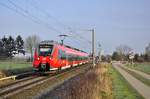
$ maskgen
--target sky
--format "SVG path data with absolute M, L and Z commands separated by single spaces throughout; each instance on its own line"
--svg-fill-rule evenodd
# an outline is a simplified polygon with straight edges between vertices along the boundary
M 66 34 L 70 36 L 65 39 L 65 43 L 80 49 L 90 52 L 91 48 L 91 32 L 89 30 L 94 28 L 95 32 L 96 44 L 96 49 L 98 52 L 98 44 L 100 44 L 104 54 L 109 54 L 115 51 L 116 47 L 120 45 L 127 45 L 133 49 L 134 52 L 143 53 L 145 48 L 150 42 L 150 0 L 0 0 L 0 39 L 5 35 L 7 36 L 11 35 L 15 37 L 20 34 L 24 39 L 31 35 L 37 35 L 43 40 L 51 40 L 60 41 L 59 34 Z

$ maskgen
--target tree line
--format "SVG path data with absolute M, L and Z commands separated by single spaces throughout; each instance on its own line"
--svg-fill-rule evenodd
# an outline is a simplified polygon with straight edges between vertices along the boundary
M 40 41 L 40 39 L 37 35 L 33 35 L 29 36 L 23 40 L 24 39 L 20 36 L 22 35 L 19 35 L 15 38 L 11 37 L 13 36 L 7 36 L 9 37 L 4 36 L 1 38 L 0 39 L 0 59 L 3 59 L 12 58 L 15 54 L 20 53 L 24 54 L 25 56 L 25 50 L 29 52 L 30 53 L 31 53 L 30 59 L 31 58 L 32 60 L 33 55 L 33 51 L 34 49 Z
M 114 51 L 111 58 L 113 59 L 111 60 L 122 61 L 129 61 L 132 59 L 129 58 L 132 53 L 129 52 L 132 52 L 132 49 L 129 47 L 125 45 L 121 45 L 117 47 L 116 50 L 117 51 Z M 145 52 L 141 54 L 137 53 L 134 53 L 133 56 L 134 56 L 133 61 L 138 62 L 150 62 L 150 44 L 149 42 L 148 46 L 145 47 Z
M 24 42 L 21 36 L 19 35 L 15 38 L 14 38 L 11 36 L 8 37 L 4 36 L 0 39 L 0 58 L 6 58 L 14 56 L 12 55 L 15 54 L 15 51 L 19 51 L 17 50 L 25 48 L 24 47 Z

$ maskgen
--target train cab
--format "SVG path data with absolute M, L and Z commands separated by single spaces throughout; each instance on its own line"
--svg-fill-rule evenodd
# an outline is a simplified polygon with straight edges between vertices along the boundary
M 54 46 L 52 43 L 48 42 L 41 42 L 38 47 L 37 47 L 34 55 L 34 59 L 33 66 L 35 70 L 44 71 L 48 71 L 50 69 L 51 61 L 53 57 L 52 55 Z

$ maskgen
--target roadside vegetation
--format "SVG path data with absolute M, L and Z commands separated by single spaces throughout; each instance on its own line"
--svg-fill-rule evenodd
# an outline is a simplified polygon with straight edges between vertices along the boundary
M 93 68 L 86 72 L 79 75 L 68 80 L 63 84 L 62 85 L 57 87 L 52 93 L 47 96 L 43 96 L 43 98 L 41 99 L 47 99 L 50 97 L 53 99 L 91 99 L 143 99 L 143 97 L 132 88 L 129 84 L 120 74 L 120 73 L 115 70 L 111 65 L 105 64 L 101 64 L 94 68 Z
M 110 77 L 107 71 L 106 65 L 102 64 L 104 65 L 100 65 L 84 74 L 83 74 L 76 78 L 77 79 L 69 83 L 69 88 L 66 89 L 68 89 L 67 93 L 69 92 L 70 94 L 65 96 L 63 99 L 113 99 L 112 90 L 111 78 Z
M 113 95 L 115 99 L 144 99 L 139 93 L 138 94 L 134 88 L 133 90 L 133 87 L 122 77 L 120 73 L 111 66 L 109 66 L 109 72 L 111 75 L 112 80 L 113 84 L 112 82 L 113 86 Z
M 41 99 L 49 99 L 51 97 L 53 99 L 113 99 L 112 90 L 112 86 L 111 79 L 108 72 L 107 71 L 106 65 L 103 64 L 98 66 L 78 75 L 77 76 L 72 78 L 68 80 L 62 85 L 55 89 L 55 93 L 53 90 L 53 94 L 55 95 L 45 96 Z
M 144 62 L 146 63 L 139 63 L 131 64 L 127 64 L 126 66 L 132 69 L 138 70 L 148 74 L 150 74 L 150 63 Z

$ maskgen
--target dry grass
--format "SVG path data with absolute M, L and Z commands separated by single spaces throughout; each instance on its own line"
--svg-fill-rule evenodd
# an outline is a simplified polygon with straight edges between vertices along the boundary
M 0 70 L 0 78 L 6 77 L 10 75 L 10 73 L 5 70 Z
M 70 82 L 66 85 L 68 86 L 63 86 L 66 87 L 62 90 L 61 90 L 62 92 L 57 93 L 58 96 L 62 98 L 60 99 L 111 99 L 113 98 L 112 93 L 112 84 L 110 76 L 108 72 L 107 71 L 107 65 L 103 64 L 101 65 L 99 65 L 93 69 L 92 69 L 85 73 L 81 74 L 75 78 L 69 81 Z

